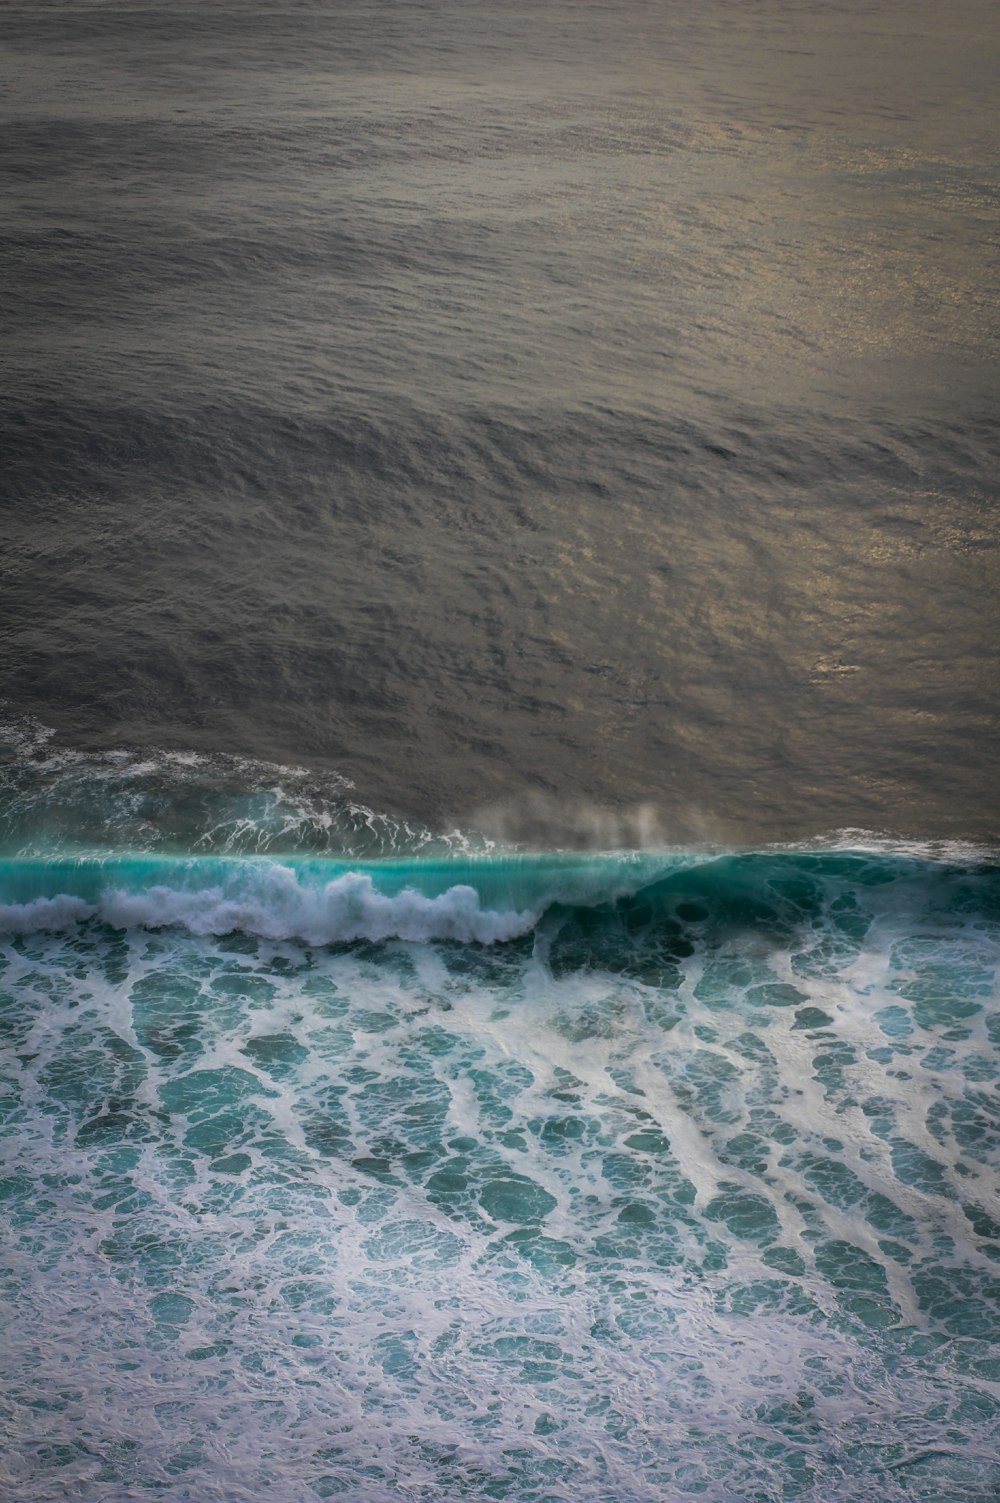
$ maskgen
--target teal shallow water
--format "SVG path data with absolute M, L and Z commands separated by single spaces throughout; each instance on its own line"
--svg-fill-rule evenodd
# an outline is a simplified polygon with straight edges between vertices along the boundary
M 128 852 L 0 858 L 0 922 L 10 931 L 58 930 L 95 916 L 117 928 L 183 926 L 196 933 L 242 932 L 265 938 L 297 938 L 320 944 L 359 939 L 453 939 L 492 943 L 528 933 L 552 905 L 601 904 L 633 892 L 676 868 L 689 868 L 710 856 L 644 852 L 579 855 L 512 854 L 457 858 L 401 858 L 371 862 L 290 854 L 277 858 L 156 855 Z
M 714 855 L 373 862 L 154 857 L 121 850 L 103 860 L 8 859 L 2 901 L 34 916 L 2 943 L 5 1424 L 16 1438 L 0 1467 L 5 1493 L 19 1499 L 450 1499 L 583 1500 L 984 1499 L 1000 1488 L 1000 1095 L 1000 1009 L 997 1001 L 1000 871 L 988 854 L 869 849 Z M 405 939 L 303 930 L 346 920 L 425 926 Z M 512 934 L 487 944 L 457 930 L 507 916 Z M 83 905 L 52 930 L 37 903 L 62 897 Z
M 787 1503 L 1000 1499 L 1000 1068 L 996 652 L 998 417 L 996 4 L 915 0 L 476 3 L 10 0 L 0 8 L 3 163 L 0 434 L 0 1503 L 481 1503 Z

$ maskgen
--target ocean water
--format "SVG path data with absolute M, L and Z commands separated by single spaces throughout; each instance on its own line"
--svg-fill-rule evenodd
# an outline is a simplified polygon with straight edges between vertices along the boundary
M 1000 852 L 956 843 L 896 845 L 857 832 L 794 847 L 530 854 L 477 838 L 395 826 L 304 771 L 203 756 L 62 752 L 35 726 L 10 727 L 0 827 L 3 1210 L 4 1495 L 21 1500 L 456 1499 L 576 1500 L 991 1499 L 1000 1487 L 1000 1004 Z
M 997 789 L 998 22 L 993 3 L 628 0 L 291 0 L 283 4 L 10 0 L 0 10 L 0 318 L 0 1497 L 13 1503 L 397 1503 L 789 1503 L 992 1503 L 1000 1494 L 1000 813 Z
M 542 846 L 590 843 L 593 817 L 650 808 L 661 839 L 760 843 L 857 826 L 924 838 L 1000 837 L 992 749 L 996 742 L 998 269 L 998 31 L 993 0 L 846 0 L 820 5 L 791 0 L 516 0 L 496 8 L 464 0 L 293 0 L 287 4 L 6 0 L 0 19 L 4 90 L 0 393 L 3 504 L 0 697 L 58 730 L 66 747 L 195 750 L 311 767 L 352 779 L 367 806 L 438 827 L 473 826 Z

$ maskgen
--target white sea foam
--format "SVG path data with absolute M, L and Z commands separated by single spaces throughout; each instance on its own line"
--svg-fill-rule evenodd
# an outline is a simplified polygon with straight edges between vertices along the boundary
M 479 894 L 468 884 L 456 884 L 437 896 L 427 896 L 411 888 L 394 895 L 380 893 L 368 873 L 348 872 L 323 885 L 311 888 L 288 867 L 269 864 L 243 892 L 215 886 L 186 890 L 159 884 L 140 892 L 109 888 L 93 905 L 68 893 L 0 907 L 0 930 L 9 933 L 62 930 L 95 917 L 117 929 L 181 927 L 196 935 L 220 935 L 238 931 L 264 939 L 298 939 L 316 945 L 363 939 L 374 941 L 397 939 L 418 942 L 449 940 L 490 944 L 528 933 L 540 915 L 531 909 L 498 911 L 482 907 Z
M 358 858 L 395 854 L 479 852 L 493 848 L 491 843 L 460 831 L 437 833 L 423 825 L 374 810 L 354 795 L 352 780 L 338 772 L 265 761 L 237 755 L 147 748 L 88 751 L 57 745 L 54 730 L 29 717 L 6 716 L 0 700 L 0 743 L 8 754 L 0 763 L 0 842 L 4 848 L 46 856 L 84 844 L 148 851 L 183 848 L 210 853 L 318 852 Z
M 17 934 L 45 931 L 58 931 L 67 929 L 94 916 L 98 909 L 79 898 L 66 894 L 61 894 L 54 897 L 41 897 L 27 903 L 0 904 L 0 933 Z
M 602 969 L 589 934 L 571 976 L 550 968 L 539 952 L 500 964 L 437 945 L 326 953 L 279 941 L 233 946 L 210 936 L 243 897 L 202 889 L 97 901 L 148 904 L 136 922 L 163 922 L 186 901 L 206 936 L 101 929 L 0 947 L 10 1049 L 2 1084 L 15 1100 L 5 1192 L 11 1296 L 0 1313 L 11 1410 L 23 1444 L 0 1458 L 0 1491 L 36 1503 L 65 1495 L 96 1503 L 148 1493 L 222 1501 L 348 1497 L 366 1503 L 503 1496 L 521 1503 L 659 1503 L 665 1497 L 925 1500 L 986 1498 L 996 1492 L 996 1137 L 993 1124 L 996 934 L 970 893 L 906 884 L 910 904 L 844 879 L 817 902 L 811 923 L 783 938 L 693 920 L 693 948 L 672 974 Z M 400 919 L 414 894 L 372 895 L 357 871 L 312 892 L 320 924 L 337 894 L 341 924 Z M 271 924 L 306 917 L 295 872 L 244 867 Z M 454 888 L 416 908 L 437 915 L 478 907 Z

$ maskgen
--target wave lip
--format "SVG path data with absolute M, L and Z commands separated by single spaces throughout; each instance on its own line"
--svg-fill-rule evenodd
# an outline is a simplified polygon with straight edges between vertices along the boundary
M 394 896 L 379 892 L 368 872 L 347 872 L 315 890 L 303 885 L 289 867 L 270 866 L 257 892 L 229 896 L 222 887 L 183 892 L 160 885 L 138 894 L 112 890 L 99 906 L 99 916 L 116 928 L 180 926 L 197 935 L 215 935 L 238 931 L 269 939 L 298 939 L 318 945 L 362 939 L 373 941 L 393 939 L 417 942 L 452 940 L 488 944 L 517 937 L 531 930 L 540 915 L 530 910 L 495 911 L 481 908 L 478 891 L 466 884 L 458 884 L 433 897 L 409 887 Z
M 16 858 L 0 862 L 0 929 L 7 934 L 66 929 L 93 918 L 118 929 L 181 927 L 196 935 L 220 935 L 237 931 L 269 940 L 295 939 L 318 945 L 358 940 L 453 941 L 493 944 L 528 934 L 553 903 L 594 904 L 632 892 L 670 865 L 665 857 L 513 857 L 488 859 L 383 861 L 363 864 L 316 860 L 211 857 L 159 858 L 129 855 L 50 859 Z
M 627 928 L 668 920 L 686 895 L 740 923 L 821 912 L 825 901 L 846 884 L 860 891 L 917 882 L 926 895 L 955 881 L 996 878 L 998 853 L 985 850 L 895 850 L 869 842 L 852 847 L 844 842 L 743 853 L 711 851 L 511 855 L 472 858 L 381 860 L 365 863 L 326 859 L 213 856 L 164 857 L 130 852 L 0 860 L 0 933 L 64 931 L 93 919 L 119 930 L 178 927 L 200 937 L 238 932 L 266 940 L 297 940 L 313 945 L 366 941 L 502 943 L 531 933 L 549 910 L 573 911 L 588 925 L 598 910 L 622 915 Z

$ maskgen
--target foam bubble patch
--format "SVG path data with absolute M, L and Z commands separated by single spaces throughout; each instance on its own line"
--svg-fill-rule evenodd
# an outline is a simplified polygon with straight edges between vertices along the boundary
M 480 873 L 478 888 L 438 874 L 325 873 L 266 867 L 206 885 L 150 881 L 158 872 L 77 871 L 87 913 L 37 907 L 36 920 L 73 917 L 72 929 L 12 934 L 0 947 L 0 1126 L 3 1136 L 5 1410 L 21 1441 L 0 1459 L 0 1489 L 29 1503 L 60 1495 L 96 1503 L 157 1494 L 188 1499 L 510 1499 L 522 1503 L 659 1503 L 662 1498 L 984 1500 L 1000 1486 L 995 1439 L 1000 1410 L 998 870 L 866 851 L 731 857 L 672 866 L 631 890 L 557 865 L 531 875 L 551 897 L 523 934 L 524 909 L 499 902 L 519 881 L 513 868 Z

